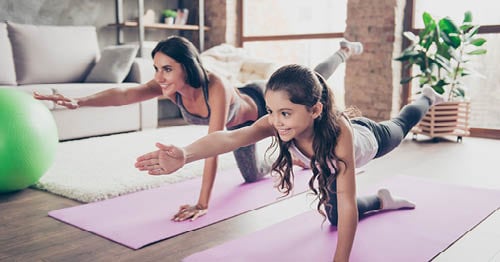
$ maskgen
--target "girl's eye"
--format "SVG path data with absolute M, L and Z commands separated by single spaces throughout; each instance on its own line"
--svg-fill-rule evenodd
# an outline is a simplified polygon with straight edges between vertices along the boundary
M 290 116 L 290 113 L 286 112 L 282 112 L 282 114 L 285 118 L 286 117 Z
M 272 111 L 269 109 L 266 110 L 268 114 L 272 114 Z

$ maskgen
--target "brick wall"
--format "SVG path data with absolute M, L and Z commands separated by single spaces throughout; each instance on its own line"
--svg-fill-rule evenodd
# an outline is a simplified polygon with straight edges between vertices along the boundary
M 345 106 L 354 105 L 360 109 L 364 116 L 378 121 L 388 119 L 399 110 L 399 100 L 401 88 L 399 83 L 401 68 L 401 63 L 393 60 L 401 51 L 401 39 L 403 13 L 405 4 L 405 0 L 379 0 L 375 1 L 349 0 L 348 2 L 345 38 L 352 41 L 361 41 L 364 45 L 364 55 L 352 57 L 346 64 L 345 87 Z
M 205 49 L 224 43 L 228 43 L 233 45 L 238 46 L 238 31 L 239 27 L 237 26 L 238 18 L 237 20 L 238 9 L 237 0 L 212 0 L 208 1 L 205 1 L 205 17 L 206 25 L 211 29 L 205 33 Z

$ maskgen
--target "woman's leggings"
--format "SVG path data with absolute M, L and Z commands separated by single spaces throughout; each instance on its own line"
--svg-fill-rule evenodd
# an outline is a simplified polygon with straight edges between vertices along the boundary
M 270 167 L 259 163 L 255 145 L 251 145 L 239 148 L 233 152 L 239 169 L 246 183 L 247 182 L 253 182 L 261 178 L 270 171 Z M 252 98 L 258 107 L 258 119 L 268 113 L 267 112 L 264 98 L 264 94 L 266 82 L 265 81 L 261 81 L 245 85 L 239 89 L 240 92 L 246 94 Z M 314 70 L 326 79 L 327 79 L 333 74 L 340 64 L 346 60 L 346 56 L 344 52 L 339 50 L 316 66 Z M 248 122 L 228 128 L 226 129 L 231 130 L 238 129 L 242 127 L 251 125 L 254 121 L 248 121 Z
M 431 105 L 431 101 L 427 98 L 422 96 L 404 107 L 397 116 L 389 120 L 378 123 L 364 117 L 351 119 L 351 123 L 365 126 L 371 130 L 374 134 L 379 146 L 375 159 L 388 153 L 398 146 L 409 132 L 425 115 Z M 381 206 L 380 199 L 375 195 L 357 198 L 358 214 L 359 219 L 365 214 L 371 211 L 379 210 Z M 325 204 L 325 210 L 329 220 L 332 225 L 337 225 L 338 219 L 336 190 L 337 186 L 335 179 L 332 189 L 328 195 L 329 199 L 327 204 Z

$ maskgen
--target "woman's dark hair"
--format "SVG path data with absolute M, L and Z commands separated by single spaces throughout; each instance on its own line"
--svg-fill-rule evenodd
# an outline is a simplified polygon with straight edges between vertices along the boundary
M 190 41 L 183 37 L 179 36 L 171 36 L 166 39 L 159 42 L 153 50 L 151 54 L 153 58 L 158 51 L 170 57 L 182 65 L 186 73 L 186 81 L 191 87 L 198 88 L 208 85 L 208 80 L 207 73 L 203 66 L 198 52 L 195 46 Z
M 346 162 L 335 155 L 335 148 L 337 144 L 337 140 L 340 134 L 339 119 L 343 114 L 336 108 L 333 94 L 322 76 L 305 67 L 298 65 L 288 65 L 282 67 L 272 74 L 266 86 L 266 92 L 271 91 L 285 91 L 288 95 L 291 103 L 304 105 L 309 110 L 318 102 L 323 103 L 323 109 L 320 116 L 314 120 L 314 131 L 313 146 L 314 154 L 311 159 L 311 167 L 313 174 L 309 182 L 309 186 L 314 194 L 318 197 L 319 201 L 317 206 L 318 212 L 325 216 L 324 212 L 321 210 L 321 206 L 328 203 L 329 199 L 327 192 L 333 190 L 336 177 L 338 171 L 335 161 Z M 280 178 L 277 188 L 287 196 L 293 187 L 293 180 L 292 157 L 289 149 L 291 141 L 284 143 L 276 133 L 275 138 L 280 148 L 278 157 L 272 166 L 272 170 L 279 174 Z M 330 170 L 334 168 L 334 173 Z

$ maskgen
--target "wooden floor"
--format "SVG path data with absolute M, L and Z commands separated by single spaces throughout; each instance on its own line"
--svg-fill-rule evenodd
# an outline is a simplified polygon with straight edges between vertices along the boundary
M 121 245 L 55 220 L 47 216 L 48 211 L 78 205 L 77 202 L 33 189 L 28 189 L 13 193 L 0 195 L 0 261 L 165 261 L 178 261 L 191 254 L 222 243 L 281 221 L 310 208 L 305 203 L 305 194 L 253 211 L 231 218 L 196 231 L 183 234 L 151 245 L 135 251 Z M 434 142 L 419 136 L 417 142 L 407 138 L 395 151 L 380 159 L 371 162 L 357 178 L 359 189 L 393 176 L 406 175 L 429 178 L 438 181 L 496 189 L 500 189 L 500 171 L 496 165 L 500 159 L 497 154 L 500 150 L 500 140 L 493 140 L 465 137 L 462 143 L 457 143 L 455 138 Z M 194 201 L 197 197 L 198 192 L 192 192 Z

